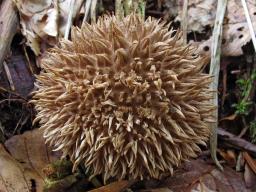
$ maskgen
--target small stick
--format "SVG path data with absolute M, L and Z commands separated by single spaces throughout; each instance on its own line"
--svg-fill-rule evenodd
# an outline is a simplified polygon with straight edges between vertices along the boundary
M 15 87 L 12 79 L 10 71 L 6 62 L 4 60 L 3 62 L 4 70 L 5 70 L 7 77 L 8 80 L 12 91 L 15 91 Z
M 247 151 L 255 156 L 256 156 L 256 145 L 249 142 L 244 139 L 238 137 L 224 130 L 225 129 L 218 128 L 217 132 L 220 140 L 223 141 L 223 145 L 230 147 L 231 146 L 235 148 L 235 149 L 239 149 L 243 151 Z
M 211 47 L 211 58 L 210 71 L 210 75 L 214 77 L 212 82 L 210 85 L 210 89 L 214 91 L 213 94 L 213 98 L 211 101 L 213 105 L 218 106 L 218 84 L 219 80 L 220 64 L 221 49 L 222 33 L 222 26 L 224 18 L 226 8 L 227 4 L 227 0 L 218 0 L 216 16 L 213 32 L 213 39 Z M 217 158 L 216 151 L 217 153 L 217 137 L 218 115 L 218 110 L 214 110 L 212 115 L 216 118 L 216 122 L 212 123 L 209 124 L 211 130 L 210 143 L 210 149 L 212 158 L 216 165 L 222 170 L 223 170 L 223 168 L 219 162 Z
M 187 38 L 188 22 L 188 0 L 184 0 L 183 4 L 182 19 L 182 29 L 183 39 L 185 46 L 187 43 Z
M 67 40 L 69 36 L 70 30 L 72 24 L 74 8 L 75 4 L 75 0 L 71 0 L 70 3 L 70 9 L 68 17 L 68 19 L 65 31 L 64 39 L 65 39 Z
M 248 24 L 249 29 L 253 44 L 255 50 L 256 52 L 256 40 L 254 30 L 250 17 L 247 5 L 245 0 L 241 0 L 244 10 L 246 19 Z

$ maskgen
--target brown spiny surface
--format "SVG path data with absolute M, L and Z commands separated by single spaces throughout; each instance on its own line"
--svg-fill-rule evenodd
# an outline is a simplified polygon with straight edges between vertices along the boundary
M 209 129 L 206 122 L 212 121 L 211 112 L 214 108 L 209 102 L 211 95 L 208 86 L 212 77 L 202 72 L 204 65 L 204 59 L 194 54 L 195 48 L 183 45 L 180 32 L 175 34 L 173 30 L 168 30 L 169 26 L 164 23 L 152 18 L 142 21 L 136 15 L 131 15 L 120 21 L 113 16 L 105 16 L 99 19 L 97 24 L 87 24 L 81 29 L 75 27 L 72 31 L 71 41 L 63 40 L 57 48 L 52 49 L 42 62 L 43 70 L 37 78 L 37 87 L 32 100 L 38 113 L 35 121 L 39 120 L 42 129 L 47 142 L 57 150 L 61 150 L 64 156 L 69 155 L 74 164 L 73 171 L 80 164 L 84 164 L 91 175 L 103 174 L 105 182 L 110 177 L 121 179 L 127 177 L 131 179 L 144 178 L 159 178 L 164 174 L 173 173 L 173 168 L 179 165 L 182 161 L 195 157 L 200 151 L 199 144 L 205 144 L 209 136 Z

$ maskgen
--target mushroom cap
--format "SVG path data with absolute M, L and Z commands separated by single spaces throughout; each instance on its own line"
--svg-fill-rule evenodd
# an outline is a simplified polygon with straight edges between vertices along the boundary
M 39 121 L 47 142 L 57 150 L 61 150 L 64 156 L 68 155 L 73 163 L 73 171 L 81 162 L 92 176 L 102 173 L 105 181 L 111 177 L 122 179 L 126 177 L 130 179 L 159 178 L 166 174 L 172 174 L 174 168 L 178 166 L 182 161 L 196 157 L 200 150 L 199 145 L 204 144 L 208 139 L 210 131 L 207 125 L 213 119 L 211 114 L 215 107 L 208 101 L 213 97 L 209 85 L 212 79 L 208 74 L 202 73 L 205 63 L 203 58 L 195 54 L 195 48 L 188 45 L 183 45 L 181 33 L 169 29 L 169 25 L 165 23 L 150 17 L 145 22 L 133 14 L 126 17 L 121 21 L 113 16 L 104 16 L 98 19 L 98 23 L 86 24 L 81 28 L 72 28 L 71 40 L 62 40 L 58 47 L 52 48 L 42 61 L 43 70 L 37 77 L 36 85 L 38 89 L 34 93 L 32 101 L 38 113 L 35 121 Z

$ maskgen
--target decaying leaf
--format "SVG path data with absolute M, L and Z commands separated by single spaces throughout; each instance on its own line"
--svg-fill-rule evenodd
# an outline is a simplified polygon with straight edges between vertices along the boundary
M 229 0 L 227 6 L 227 12 L 225 16 L 225 20 L 223 30 L 222 55 L 227 56 L 237 56 L 242 54 L 242 46 L 249 42 L 251 39 L 247 22 L 245 17 L 243 8 L 240 0 Z M 193 1 L 189 1 L 188 16 L 188 31 L 204 32 L 207 27 L 213 27 L 216 11 L 217 1 L 213 0 L 197 0 Z M 198 51 L 207 54 L 205 55 L 210 55 L 211 38 L 200 42 L 192 42 L 190 43 L 199 45 Z M 249 10 L 250 15 L 253 22 L 254 29 L 256 30 L 256 22 L 254 21 L 256 17 L 256 2 L 252 0 L 248 0 L 247 3 Z M 177 21 L 180 21 L 182 13 L 182 4 L 183 0 L 176 0 L 180 3 L 177 3 L 179 12 L 178 16 L 176 18 Z
M 35 191 L 43 191 L 44 182 L 44 178 L 43 169 L 47 164 L 52 162 L 59 158 L 60 154 L 52 151 L 45 145 L 44 140 L 42 136 L 42 131 L 38 129 L 34 129 L 36 130 L 25 132 L 24 134 L 11 137 L 10 139 L 5 142 L 5 146 L 10 153 L 10 154 L 6 152 L 3 146 L 0 146 L 0 192 L 15 191 L 30 192 L 33 187 Z
M 256 175 L 253 171 L 248 164 L 245 165 L 244 178 L 246 186 L 246 187 L 251 188 L 252 188 L 256 189 L 256 181 L 255 183 L 256 179 Z
M 181 167 L 177 170 L 173 177 L 168 178 L 162 183 L 160 187 L 167 187 L 176 192 L 192 191 L 196 192 L 200 191 L 212 192 L 210 191 L 233 192 L 241 191 L 245 192 L 249 192 L 252 190 L 247 189 L 241 173 L 236 172 L 232 169 L 228 167 L 224 167 L 224 171 L 221 171 L 217 168 L 211 164 L 207 163 L 208 162 L 198 159 L 193 161 L 186 163 Z
M 26 192 L 31 192 L 32 188 L 34 191 L 33 187 L 36 187 L 36 191 L 42 191 L 43 189 L 43 179 L 38 175 L 36 171 L 30 168 L 24 166 L 20 163 L 15 160 L 5 149 L 3 145 L 0 145 L 0 191 L 3 192 L 19 192 L 17 191 Z
M 35 130 L 25 132 L 24 134 L 11 137 L 10 139 L 5 142 L 5 145 L 8 150 L 13 157 L 20 162 L 22 162 L 23 166 L 34 169 L 42 176 L 44 175 L 43 172 L 43 168 L 48 164 L 56 160 L 60 157 L 60 153 L 54 152 L 45 144 L 43 136 L 42 130 L 38 129 L 33 129 Z
M 118 181 L 102 187 L 89 191 L 91 192 L 120 192 L 127 188 L 133 183 L 132 181 L 122 180 L 123 181 Z
M 55 1 L 51 0 L 14 0 L 15 3 L 19 11 L 20 15 L 20 20 L 22 28 L 22 34 L 27 38 L 26 44 L 34 51 L 35 55 L 39 55 L 41 52 L 41 44 L 51 44 L 53 43 L 47 39 L 51 38 L 58 39 L 58 35 L 63 36 L 65 28 L 67 21 L 68 13 L 70 9 L 70 0 Z M 75 6 L 73 13 L 73 19 L 77 15 L 80 10 L 83 0 L 77 0 Z

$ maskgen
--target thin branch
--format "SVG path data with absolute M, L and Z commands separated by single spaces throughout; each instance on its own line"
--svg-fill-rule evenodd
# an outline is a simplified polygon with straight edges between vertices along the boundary
M 227 0 L 218 0 L 216 16 L 213 32 L 213 39 L 211 47 L 211 54 L 210 75 L 214 76 L 213 81 L 210 85 L 210 89 L 215 91 L 213 93 L 213 97 L 212 101 L 213 105 L 218 106 L 218 84 L 219 80 L 220 64 L 221 49 L 222 35 L 222 26 L 224 18 L 226 8 L 227 4 Z M 220 164 L 217 158 L 216 151 L 217 153 L 217 136 L 218 116 L 218 110 L 215 110 L 212 115 L 216 117 L 216 121 L 215 123 L 211 123 L 209 124 L 211 129 L 210 144 L 211 155 L 213 160 L 218 167 L 222 170 L 223 170 L 223 168 Z
M 5 72 L 7 76 L 8 81 L 10 85 L 12 91 L 15 91 L 15 88 L 12 78 L 9 68 L 6 62 L 4 61 L 3 60 L 3 64 Z
M 256 53 L 256 40 L 254 30 L 250 17 L 247 5 L 245 0 L 241 0 L 244 10 L 246 19 L 248 24 L 249 29 L 253 44 L 255 51 Z

